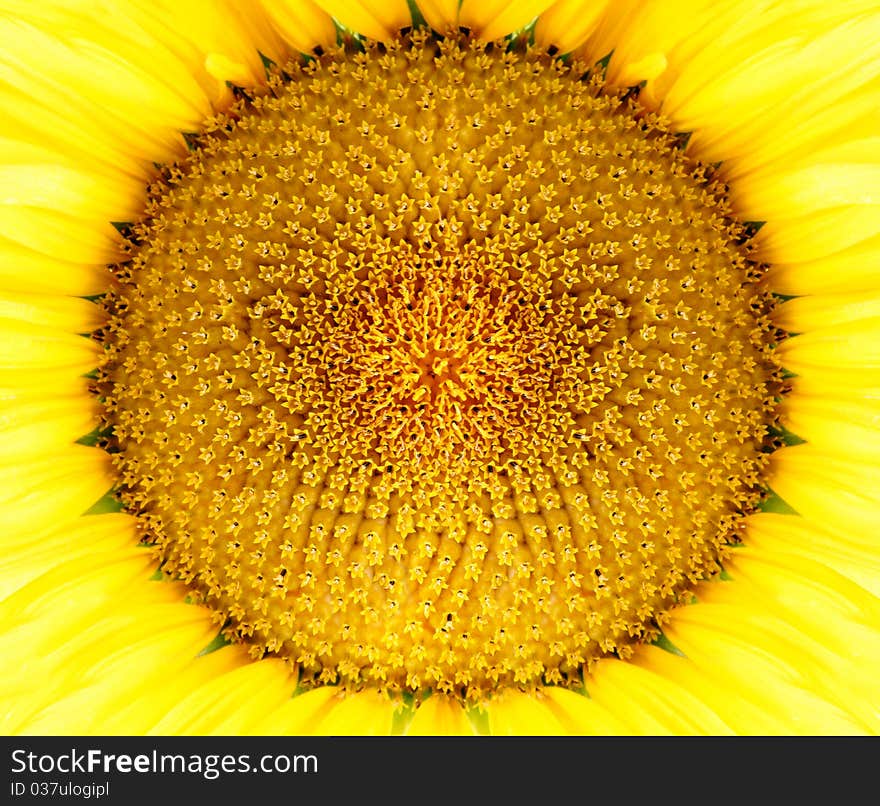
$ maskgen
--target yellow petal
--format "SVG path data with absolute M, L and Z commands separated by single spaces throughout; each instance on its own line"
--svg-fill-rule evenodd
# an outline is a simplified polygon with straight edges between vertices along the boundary
M 110 646 L 107 642 L 126 629 L 126 623 L 113 616 L 109 617 L 93 604 L 97 598 L 97 591 L 89 601 L 72 603 L 71 612 L 58 616 L 56 625 L 50 615 L 37 618 L 6 630 L 0 638 L 6 664 L 0 684 L 0 724 L 5 732 L 19 731 L 27 721 L 44 708 L 56 701 L 94 683 L 94 679 L 88 677 L 92 669 L 106 658 Z M 98 559 L 98 570 L 83 576 L 83 591 L 86 583 L 112 584 L 112 588 L 102 589 L 106 596 L 104 607 L 119 609 L 122 591 L 117 585 L 137 585 L 135 565 L 128 559 L 105 565 Z M 153 603 L 150 596 L 132 596 L 124 603 L 129 613 L 146 616 Z M 36 583 L 14 595 L 9 601 L 21 600 L 36 588 Z M 76 722 L 67 727 L 69 732 L 76 732 Z M 66 626 L 78 628 L 76 632 L 64 632 Z M 44 595 L 40 602 L 48 602 L 52 597 Z M 56 600 L 56 605 L 63 607 L 63 601 Z
M 236 80 L 246 86 L 257 84 L 265 77 L 260 53 L 276 61 L 283 60 L 287 55 L 287 51 L 261 3 L 256 0 L 187 0 L 183 3 L 172 0 L 133 0 L 132 2 L 114 3 L 115 23 L 107 26 L 110 33 L 119 28 L 128 35 L 142 37 L 145 58 L 151 59 L 157 52 L 164 58 L 154 69 L 160 75 L 176 75 L 172 70 L 184 71 L 201 89 L 201 103 L 211 102 L 215 108 L 224 108 L 233 97 L 225 82 L 232 76 L 214 76 L 207 70 L 206 57 L 214 53 L 227 63 L 246 67 L 246 75 L 239 74 Z M 132 51 L 122 43 L 119 50 L 127 55 Z M 89 31 L 93 30 L 96 23 L 89 19 Z
M 628 724 L 631 732 L 641 735 L 685 735 L 708 734 L 721 735 L 733 733 L 731 729 L 714 711 L 685 688 L 666 678 L 630 662 L 615 660 L 604 660 L 599 662 L 586 682 L 591 699 Z
M 791 263 L 814 260 L 862 243 L 876 236 L 880 227 L 880 207 L 873 205 L 848 205 L 790 219 L 777 219 L 767 222 L 756 235 L 756 259 L 770 262 Z
M 86 296 L 102 293 L 107 289 L 107 267 L 99 262 L 89 265 L 70 261 L 62 257 L 56 258 L 42 252 L 39 243 L 31 247 L 0 236 L 0 288 L 13 292 L 64 294 L 75 296 Z
M 779 262 L 769 267 L 766 277 L 767 285 L 778 293 L 790 295 L 809 295 L 830 292 L 867 291 L 876 292 L 880 287 L 880 274 L 876 270 L 880 256 L 880 235 L 874 235 L 829 253 L 800 259 L 796 256 L 789 260 Z
M 880 530 L 880 507 L 877 500 L 877 492 L 880 488 L 880 468 L 873 465 L 863 465 L 824 453 L 808 444 L 783 448 L 774 452 L 769 482 L 772 488 L 799 513 L 811 520 L 835 532 L 846 534 L 853 532 L 859 535 L 877 534 Z
M 460 0 L 420 0 L 417 4 L 420 11 L 429 25 L 435 30 L 442 33 L 452 30 L 457 30 L 459 24 L 458 20 Z
M 737 551 L 726 567 L 734 582 L 715 585 L 701 594 L 701 606 L 722 615 L 727 606 L 740 612 L 735 632 L 763 656 L 774 653 L 776 666 L 786 680 L 847 713 L 849 719 L 863 731 L 877 732 L 880 728 L 880 691 L 876 684 L 876 669 L 880 661 L 880 641 L 877 634 L 879 601 L 858 586 L 817 563 L 775 553 L 762 555 L 752 550 Z M 726 636 L 731 629 L 726 625 L 718 630 Z M 760 633 L 764 640 L 754 638 L 754 632 Z
M 147 581 L 155 564 L 147 551 L 133 543 L 128 549 L 110 552 L 106 555 L 79 556 L 48 570 L 0 603 L 4 626 L 10 630 L 17 629 L 30 633 L 30 646 L 20 646 L 11 638 L 4 634 L 2 638 L 7 659 L 20 655 L 38 657 L 38 653 L 50 651 L 62 635 L 67 640 L 86 629 L 100 608 L 113 608 L 114 601 L 122 601 L 123 590 L 140 577 L 146 595 L 154 596 L 153 588 L 160 589 L 161 585 Z M 130 595 L 140 595 L 143 591 L 135 590 Z
M 342 696 L 339 689 L 333 686 L 322 686 L 296 695 L 285 702 L 272 713 L 267 715 L 253 727 L 253 733 L 259 735 L 312 735 L 316 726 L 325 716 L 341 702 Z
M 291 46 L 305 53 L 311 52 L 316 46 L 330 47 L 336 43 L 336 27 L 331 17 L 311 0 L 262 0 L 262 4 L 272 23 L 279 33 Z
M 746 545 L 758 551 L 784 552 L 786 556 L 799 555 L 822 565 L 851 580 L 875 596 L 880 596 L 880 553 L 873 535 L 849 531 L 844 534 L 830 532 L 825 525 L 811 522 L 802 517 L 769 513 L 757 513 L 748 519 Z
M 784 173 L 742 178 L 736 185 L 736 206 L 743 219 L 768 221 L 779 218 L 789 218 L 807 215 L 817 210 L 832 207 L 855 205 L 880 205 L 880 170 L 880 165 L 865 163 L 839 163 L 812 164 L 794 168 Z M 880 137 L 874 147 L 875 153 L 880 153 Z M 880 206 L 877 206 L 875 214 L 880 218 Z
M 558 0 L 541 13 L 535 28 L 535 38 L 537 43 L 545 47 L 555 46 L 564 54 L 576 49 L 593 33 L 608 4 L 606 0 Z
M 295 683 L 283 661 L 276 659 L 265 659 L 258 662 L 249 663 L 212 678 L 193 690 L 183 692 L 175 706 L 149 731 L 149 735 L 240 735 L 252 731 L 258 722 L 288 700 Z
M 23 404 L 16 400 L 11 406 L 0 397 L 0 464 L 27 461 L 42 457 L 47 458 L 56 452 L 59 446 L 72 443 L 95 428 L 98 421 L 93 404 L 86 395 L 69 398 L 50 399 Z
M 79 334 L 91 333 L 102 323 L 104 316 L 99 306 L 87 300 L 56 296 L 6 293 L 0 295 L 0 319 L 15 319 L 32 325 Z
M 793 333 L 799 333 L 823 329 L 856 321 L 880 317 L 880 294 L 868 295 L 861 291 L 836 294 L 824 294 L 788 300 L 774 310 L 774 321 L 781 327 Z
M 865 71 L 875 76 L 880 48 L 880 17 L 876 13 L 853 19 L 851 12 L 825 8 L 818 3 L 805 3 L 802 9 L 781 6 L 758 13 L 723 32 L 703 52 L 692 54 L 672 85 L 666 89 L 663 99 L 664 111 L 686 130 L 700 129 L 704 136 L 713 134 L 737 137 L 736 127 L 766 113 L 770 126 L 775 124 L 775 105 L 807 87 L 812 95 L 822 93 L 820 100 L 827 104 L 843 94 L 853 85 L 837 86 L 828 79 L 828 74 L 849 76 L 852 82 L 863 81 Z M 796 18 L 800 27 L 794 36 L 787 28 Z M 853 48 L 844 55 L 841 48 Z
M 22 530 L 35 534 L 46 531 L 53 526 L 70 521 L 86 512 L 111 486 L 113 478 L 109 468 L 109 456 L 102 450 L 73 445 L 59 450 L 49 459 L 42 458 L 25 464 L 0 465 L 0 531 L 15 532 Z
M 138 608 L 137 617 L 129 622 L 113 617 L 98 622 L 76 637 L 71 651 L 49 655 L 51 685 L 47 687 L 52 698 L 20 726 L 17 732 L 37 734 L 104 733 L 106 725 L 118 710 L 148 689 L 174 683 L 168 680 L 194 651 L 208 640 L 214 629 L 206 613 L 192 606 L 179 605 L 145 606 Z M 34 699 L 42 698 L 46 691 L 39 691 Z
M 494 697 L 487 706 L 490 734 L 495 735 L 523 735 L 544 736 L 563 735 L 567 733 L 567 725 L 562 722 L 551 702 L 535 692 L 523 692 L 515 690 L 507 690 Z
M 655 106 L 659 105 L 658 97 L 663 98 L 663 91 L 654 88 L 662 82 L 663 90 L 674 79 L 682 65 L 687 63 L 687 54 L 677 58 L 679 51 L 699 50 L 703 46 L 701 33 L 711 29 L 717 19 L 725 16 L 724 10 L 719 8 L 717 3 L 682 0 L 617 0 L 600 18 L 582 49 L 585 57 L 593 62 L 611 55 L 606 71 L 607 79 L 612 86 L 626 86 L 646 80 L 647 84 L 642 93 Z M 650 74 L 639 74 L 636 65 L 642 65 L 650 69 Z M 657 72 L 658 64 L 663 64 L 663 70 Z
M 130 220 L 140 212 L 139 194 L 132 191 L 142 190 L 142 186 L 133 185 L 128 177 L 119 174 L 115 176 L 97 166 L 88 169 L 64 163 L 64 157 L 41 149 L 25 158 L 20 154 L 21 146 L 17 141 L 0 139 L 0 152 L 3 156 L 0 166 L 0 204 L 48 209 L 100 225 L 112 217 L 116 220 Z
M 348 693 L 327 712 L 316 726 L 315 731 L 317 735 L 343 736 L 348 735 L 390 735 L 394 710 L 394 705 L 388 697 L 375 691 L 364 690 L 356 693 Z
M 880 637 L 874 629 L 880 624 L 880 599 L 826 565 L 816 556 L 806 556 L 804 551 L 791 553 L 778 550 L 759 550 L 755 544 L 735 552 L 727 570 L 734 580 L 749 580 L 754 587 L 762 589 L 776 606 L 785 611 L 787 621 L 820 642 L 822 646 L 839 653 L 843 659 L 860 665 L 872 674 L 880 661 Z M 865 552 L 867 558 L 877 561 L 880 552 Z M 741 593 L 730 589 L 725 591 L 727 600 Z
M 411 16 L 406 0 L 387 0 L 387 2 L 370 2 L 370 0 L 315 0 L 316 4 L 332 17 L 354 32 L 376 40 L 384 40 L 394 35 L 402 28 L 411 24 Z
M 543 698 L 562 726 L 564 733 L 572 735 L 589 735 L 593 736 L 610 735 L 626 735 L 631 733 L 631 728 L 608 709 L 583 694 L 560 687 L 545 687 L 542 691 Z
M 205 111 L 179 95 L 164 83 L 157 73 L 133 63 L 104 43 L 84 38 L 71 46 L 48 32 L 18 20 L 3 19 L 0 23 L 0 34 L 5 44 L 0 60 L 0 75 L 10 90 L 39 99 L 44 106 L 64 110 L 67 115 L 77 115 L 79 126 L 88 127 L 102 146 L 112 149 L 121 144 L 128 155 L 141 155 L 144 161 L 163 159 L 179 149 L 179 132 L 193 129 L 202 121 Z M 42 70 L 22 70 L 32 52 L 39 52 Z M 69 87 L 77 87 L 76 95 L 70 95 Z
M 807 394 L 803 383 L 795 382 L 795 389 L 805 390 L 785 396 L 782 406 L 781 417 L 785 427 L 824 453 L 876 464 L 880 461 L 880 389 L 861 397 L 845 397 L 842 390 L 835 390 L 837 394 L 825 392 L 827 385 L 817 394 Z
M 827 367 L 833 371 L 844 370 L 858 370 L 868 385 L 880 379 L 880 315 L 851 321 L 836 326 L 797 335 L 782 342 L 777 351 L 785 367 L 795 373 L 820 372 Z
M 289 699 L 255 725 L 251 732 L 262 735 L 387 735 L 391 732 L 393 713 L 393 704 L 388 698 L 373 691 L 347 692 L 335 686 L 322 686 L 300 693 Z
M 512 3 L 507 0 L 463 0 L 460 11 L 460 25 L 471 29 L 483 39 L 490 41 L 503 37 L 520 29 L 529 24 L 552 4 L 553 0 L 522 0 Z
M 806 644 L 807 638 L 784 623 L 756 609 L 751 614 L 746 607 L 702 603 L 698 605 L 679 608 L 665 630 L 670 640 L 695 664 L 708 673 L 717 686 L 731 689 L 782 720 L 794 734 L 857 734 L 867 729 L 858 720 L 828 699 L 834 671 L 820 662 Z M 719 712 L 729 725 L 729 715 Z M 736 583 L 716 583 L 732 587 Z
M 665 679 L 673 681 L 703 702 L 738 735 L 789 735 L 793 732 L 791 722 L 783 709 L 750 700 L 747 692 L 724 676 L 719 676 L 711 664 L 697 663 L 653 646 L 642 647 L 638 655 L 639 665 Z
M 464 709 L 457 700 L 440 694 L 434 694 L 418 706 L 412 719 L 407 727 L 406 734 L 411 735 L 449 735 L 453 736 L 468 735 L 474 735 L 476 732 Z
M 117 702 L 114 708 L 105 713 L 96 731 L 108 735 L 145 735 L 173 708 L 188 694 L 229 672 L 253 661 L 242 648 L 229 646 L 203 656 L 189 657 L 193 646 L 189 646 L 186 653 L 167 658 L 163 669 L 150 687 L 150 697 L 144 697 L 139 690 L 132 692 L 127 701 Z M 183 659 L 185 664 L 177 667 Z M 174 673 L 170 674 L 171 669 L 175 669 Z
M 108 220 L 99 224 L 43 208 L 22 208 L 0 204 L 0 240 L 13 243 L 45 255 L 52 259 L 92 265 L 111 263 L 120 257 L 117 234 Z
M 88 338 L 42 327 L 19 320 L 0 318 L 0 367 L 15 370 L 35 370 L 63 368 L 83 374 L 87 373 L 98 364 L 98 346 Z
M 0 560 L 0 601 L 56 566 L 78 558 L 106 556 L 109 552 L 120 552 L 124 555 L 140 556 L 140 552 L 131 551 L 137 542 L 134 527 L 134 518 L 120 514 L 109 514 L 99 517 L 81 517 L 49 533 L 37 534 L 27 531 L 9 534 L 4 539 L 4 552 Z
M 18 369 L 14 367 L 0 368 L 0 399 L 11 405 L 15 402 L 26 403 L 40 400 L 76 397 L 84 403 L 93 403 L 93 399 L 86 393 L 89 381 L 78 372 L 62 366 L 45 369 Z

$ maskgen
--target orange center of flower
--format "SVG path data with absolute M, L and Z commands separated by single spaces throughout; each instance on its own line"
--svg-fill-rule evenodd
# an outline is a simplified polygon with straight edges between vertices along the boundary
M 113 438 L 122 498 L 162 557 L 163 569 L 181 578 L 255 654 L 276 653 L 297 665 L 302 684 L 334 683 L 413 691 L 440 690 L 475 699 L 500 686 L 580 683 L 583 668 L 610 652 L 627 658 L 635 640 L 654 638 L 668 612 L 696 582 L 712 574 L 757 500 L 775 386 L 765 296 L 754 286 L 760 271 L 747 260 L 744 234 L 729 218 L 722 186 L 684 156 L 660 120 L 585 75 L 583 65 L 420 32 L 406 39 L 295 64 L 205 128 L 189 157 L 151 188 L 144 218 L 133 227 L 130 262 L 117 266 L 118 286 L 108 297 L 107 360 L 99 384 Z

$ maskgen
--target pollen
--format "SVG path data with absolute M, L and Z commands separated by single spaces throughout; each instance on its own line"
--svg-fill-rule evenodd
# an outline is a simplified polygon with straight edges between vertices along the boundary
M 721 179 L 689 158 L 665 123 L 583 65 L 540 52 L 415 31 L 408 36 L 290 63 L 189 139 L 191 153 L 150 186 L 143 216 L 128 232 L 128 261 L 115 266 L 98 381 L 121 500 L 163 562 L 254 656 L 279 655 L 298 670 L 301 686 L 329 684 L 422 694 L 437 690 L 475 701 L 503 687 L 577 686 L 597 658 L 631 656 L 635 642 L 655 639 L 673 606 L 689 600 L 696 584 L 718 572 L 760 498 L 780 382 L 761 267 L 750 260 L 748 233 L 733 220 Z

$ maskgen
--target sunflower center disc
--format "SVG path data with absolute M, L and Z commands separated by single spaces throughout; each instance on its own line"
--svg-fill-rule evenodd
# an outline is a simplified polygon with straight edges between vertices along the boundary
M 298 665 L 302 684 L 334 683 L 411 691 L 442 690 L 473 699 L 505 685 L 580 684 L 583 669 L 605 654 L 631 655 L 633 641 L 651 637 L 680 596 L 714 571 L 757 499 L 775 385 L 766 308 L 740 229 L 728 219 L 723 187 L 685 157 L 659 120 L 587 77 L 576 63 L 418 32 L 406 39 L 295 64 L 202 132 L 189 158 L 152 187 L 144 217 L 133 229 L 130 261 L 115 268 L 119 282 L 108 298 L 107 359 L 99 384 L 113 438 L 122 499 L 160 552 L 165 570 L 181 578 L 258 656 L 273 652 Z

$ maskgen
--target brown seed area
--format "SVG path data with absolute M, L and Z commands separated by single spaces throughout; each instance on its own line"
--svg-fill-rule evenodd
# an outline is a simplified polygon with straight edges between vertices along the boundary
M 766 307 L 741 229 L 730 220 L 722 185 L 684 156 L 660 120 L 585 75 L 585 67 L 540 54 L 416 32 L 408 38 L 290 65 L 266 87 L 205 127 L 188 158 L 151 187 L 144 217 L 133 227 L 130 261 L 115 267 L 119 284 L 107 298 L 106 361 L 99 380 L 124 502 L 160 553 L 165 570 L 182 578 L 257 655 L 276 653 L 296 664 L 303 684 L 335 683 L 412 691 L 441 690 L 476 699 L 501 686 L 580 683 L 583 669 L 605 654 L 630 655 L 634 641 L 653 637 L 668 612 L 695 583 L 713 573 L 757 500 L 777 385 Z

